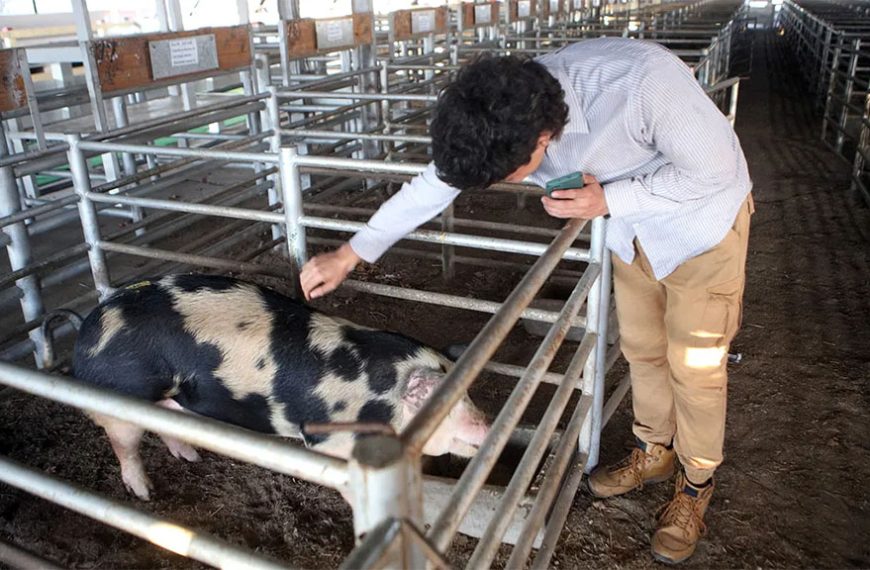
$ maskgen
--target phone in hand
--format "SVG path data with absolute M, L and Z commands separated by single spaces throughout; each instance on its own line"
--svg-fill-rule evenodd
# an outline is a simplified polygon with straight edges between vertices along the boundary
M 552 196 L 552 192 L 557 190 L 574 189 L 582 188 L 584 185 L 584 176 L 582 172 L 575 172 L 573 173 L 550 180 L 546 183 L 545 192 L 548 197 L 554 199 L 559 199 Z

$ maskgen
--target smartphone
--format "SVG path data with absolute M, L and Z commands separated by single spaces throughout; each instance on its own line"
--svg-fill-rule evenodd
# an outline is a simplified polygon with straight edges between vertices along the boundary
M 584 176 L 582 172 L 575 172 L 558 178 L 552 179 L 546 183 L 545 192 L 548 197 L 555 199 L 552 195 L 552 192 L 557 190 L 574 189 L 582 188 L 585 185 L 583 180 Z

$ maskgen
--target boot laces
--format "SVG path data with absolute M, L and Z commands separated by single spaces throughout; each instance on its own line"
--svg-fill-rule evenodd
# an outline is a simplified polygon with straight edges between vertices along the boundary
M 661 525 L 675 526 L 681 529 L 687 538 L 689 535 L 689 531 L 692 525 L 697 526 L 700 535 L 705 537 L 707 530 L 701 511 L 702 505 L 702 501 L 695 499 L 683 492 L 677 492 L 675 497 L 666 505 L 661 509 L 658 515 L 658 519 Z
M 647 455 L 641 448 L 634 448 L 630 456 L 627 457 L 618 463 L 612 468 L 612 472 L 624 470 L 630 474 L 634 482 L 635 488 L 642 489 L 644 485 L 643 474 L 643 468 Z

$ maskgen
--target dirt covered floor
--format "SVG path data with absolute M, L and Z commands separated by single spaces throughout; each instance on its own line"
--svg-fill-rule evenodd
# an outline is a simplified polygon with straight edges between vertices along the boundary
M 805 99 L 796 69 L 769 36 L 757 37 L 751 78 L 742 85 L 737 127 L 753 174 L 757 209 L 750 244 L 744 327 L 732 348 L 744 361 L 732 367 L 725 464 L 717 474 L 717 489 L 707 520 L 710 534 L 686 568 L 826 567 L 870 567 L 870 503 L 870 421 L 868 417 L 870 358 L 870 212 L 849 199 L 848 166 L 818 142 L 819 119 Z M 353 547 L 350 512 L 337 493 L 207 453 L 197 465 L 177 462 L 154 437 L 147 437 L 142 453 L 156 487 L 148 510 L 304 568 L 334 568 Z M 0 399 L 0 453 L 120 500 L 130 500 L 121 485 L 117 464 L 102 433 L 79 414 L 64 407 L 20 395 Z M 0 484 L 0 539 L 29 548 L 69 568 L 195 568 L 199 565 Z M 579 491 L 552 565 L 561 568 L 655 566 L 648 553 L 654 512 L 672 493 L 668 485 L 658 485 L 616 500 L 594 501 L 585 490 Z M 470 340 L 486 316 L 342 293 L 317 303 L 321 308 L 368 325 L 398 329 L 435 346 Z M 437 262 L 406 263 L 394 256 L 376 268 L 381 281 L 501 300 L 520 275 L 461 268 L 455 286 L 441 285 Z M 620 407 L 602 439 L 603 462 L 619 459 L 631 443 L 629 400 Z M 485 378 L 471 395 L 486 411 L 493 412 L 509 391 L 504 379 Z M 534 349 L 532 337 L 518 329 L 498 358 L 503 361 L 526 362 Z M 476 541 L 459 536 L 449 557 L 458 567 L 468 559 Z M 532 422 L 549 392 L 545 387 L 525 419 Z M 464 208 L 492 210 L 491 204 L 475 203 Z M 496 565 L 503 565 L 509 550 L 504 546 Z M 495 207 L 509 210 L 510 202 Z

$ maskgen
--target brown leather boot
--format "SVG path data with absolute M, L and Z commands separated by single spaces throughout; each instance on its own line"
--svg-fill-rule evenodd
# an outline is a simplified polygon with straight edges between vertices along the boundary
M 629 456 L 615 465 L 597 468 L 589 477 L 588 484 L 591 493 L 598 498 L 606 498 L 621 495 L 642 487 L 646 484 L 661 482 L 670 479 L 674 473 L 675 453 L 673 449 L 668 449 L 662 445 L 638 441 L 638 445 Z
M 652 538 L 651 547 L 654 558 L 668 564 L 678 564 L 692 556 L 701 537 L 706 534 L 706 526 L 703 521 L 704 515 L 713 493 L 714 485 L 712 479 L 707 486 L 699 488 L 691 484 L 681 471 L 677 479 L 675 497 L 658 512 L 658 527 Z

